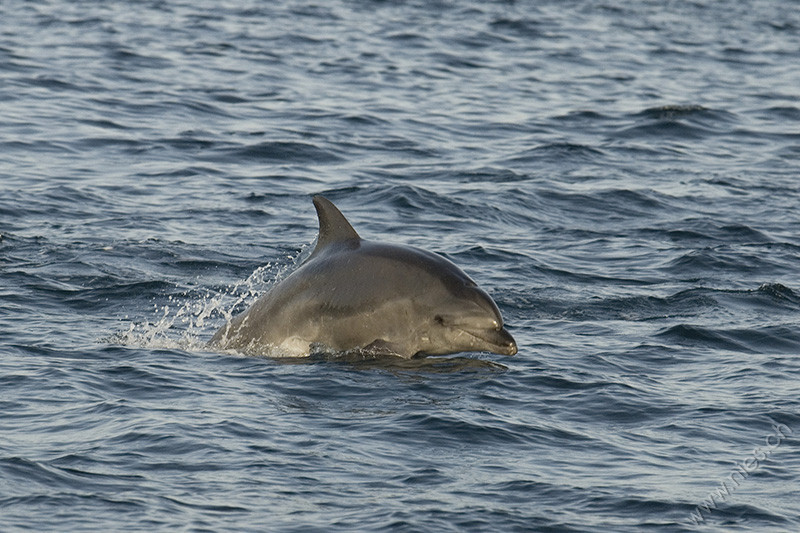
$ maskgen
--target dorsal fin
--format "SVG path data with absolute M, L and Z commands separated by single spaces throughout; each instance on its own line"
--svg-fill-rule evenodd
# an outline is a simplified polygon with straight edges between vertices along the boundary
M 327 199 L 320 195 L 315 195 L 313 200 L 319 219 L 319 233 L 317 243 L 313 253 L 316 253 L 330 244 L 352 240 L 359 241 L 360 237 L 337 207 Z

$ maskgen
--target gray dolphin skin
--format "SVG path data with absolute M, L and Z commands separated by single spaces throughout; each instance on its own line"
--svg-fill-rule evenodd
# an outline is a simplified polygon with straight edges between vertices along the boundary
M 313 199 L 319 219 L 319 234 L 315 250 L 302 265 L 262 296 L 247 310 L 222 327 L 211 339 L 211 346 L 255 355 L 280 356 L 304 356 L 318 352 L 359 352 L 396 355 L 405 358 L 471 351 L 482 351 L 513 356 L 517 351 L 516 342 L 504 327 L 500 311 L 491 297 L 453 263 L 439 255 L 409 246 L 383 244 L 362 240 L 336 206 L 324 197 L 316 195 Z

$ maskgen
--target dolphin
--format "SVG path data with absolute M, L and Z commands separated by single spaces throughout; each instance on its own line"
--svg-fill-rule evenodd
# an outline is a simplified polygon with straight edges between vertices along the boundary
M 409 246 L 385 244 L 362 239 L 334 204 L 318 194 L 312 198 L 319 220 L 319 235 L 313 252 L 298 268 L 263 295 L 248 309 L 223 326 L 209 342 L 212 347 L 255 355 L 300 357 L 320 352 L 336 352 L 393 355 L 409 359 L 416 356 L 439 355 L 470 351 L 482 351 L 513 356 L 517 351 L 516 342 L 505 328 L 499 309 L 490 296 L 452 262 L 439 255 Z

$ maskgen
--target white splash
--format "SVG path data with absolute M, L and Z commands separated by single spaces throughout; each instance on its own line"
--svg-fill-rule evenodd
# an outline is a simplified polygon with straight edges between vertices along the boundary
M 237 313 L 249 306 L 262 294 L 289 273 L 306 258 L 309 245 L 304 245 L 298 253 L 287 256 L 287 262 L 271 262 L 258 268 L 246 279 L 238 282 L 221 292 L 206 291 L 202 294 L 192 291 L 179 295 L 169 295 L 167 304 L 163 305 L 154 304 L 154 319 L 141 322 L 131 322 L 126 330 L 112 335 L 106 342 L 127 346 L 156 349 L 178 349 L 192 351 L 206 351 L 208 340 L 216 329 L 228 321 Z

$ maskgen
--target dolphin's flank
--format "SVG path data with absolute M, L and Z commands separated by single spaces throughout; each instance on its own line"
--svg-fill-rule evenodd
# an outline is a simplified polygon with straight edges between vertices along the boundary
M 320 195 L 313 199 L 319 219 L 319 234 L 314 252 L 302 265 L 262 296 L 247 310 L 222 327 L 211 339 L 211 346 L 257 355 L 278 356 L 305 356 L 316 351 L 345 352 L 361 351 L 409 358 L 424 355 L 439 355 L 470 351 L 483 351 L 514 356 L 518 346 L 505 328 L 499 309 L 491 297 L 453 263 L 439 255 L 409 246 L 375 243 L 361 238 L 334 204 Z

